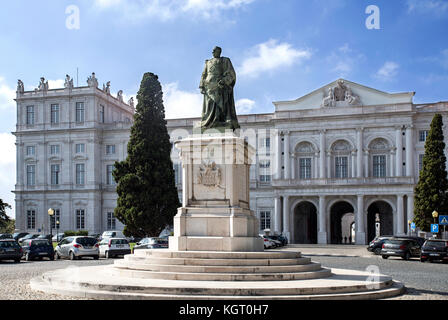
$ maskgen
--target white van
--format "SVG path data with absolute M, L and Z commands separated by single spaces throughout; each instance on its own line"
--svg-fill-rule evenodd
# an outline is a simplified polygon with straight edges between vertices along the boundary
M 101 239 L 116 238 L 127 238 L 124 235 L 122 231 L 104 231 L 102 234 Z

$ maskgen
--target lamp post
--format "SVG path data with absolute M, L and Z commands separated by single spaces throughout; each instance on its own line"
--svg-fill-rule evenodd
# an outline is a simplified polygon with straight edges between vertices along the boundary
M 439 214 L 437 213 L 439 212 L 435 211 L 432 213 L 432 215 L 434 219 L 434 224 L 438 223 L 436 221 L 436 219 L 437 219 Z M 437 236 L 438 235 L 434 236 L 437 237 Z
M 411 220 L 408 220 L 408 231 L 411 236 L 412 234 L 411 226 L 412 222 Z
M 59 244 L 59 230 L 60 222 L 58 219 L 56 222 L 57 236 L 57 241 Z
M 54 215 L 54 211 L 51 207 L 48 211 L 48 213 L 50 220 L 49 218 L 50 222 L 50 235 L 52 239 L 52 218 Z

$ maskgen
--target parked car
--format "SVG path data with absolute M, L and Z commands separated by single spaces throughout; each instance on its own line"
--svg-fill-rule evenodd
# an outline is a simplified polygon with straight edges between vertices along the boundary
M 99 257 L 99 245 L 96 239 L 92 237 L 86 236 L 74 236 L 65 238 L 60 242 L 58 244 L 55 249 L 55 255 L 56 259 L 64 258 L 68 258 L 71 260 L 80 259 L 83 257 L 92 257 L 97 260 Z
M 273 242 L 269 239 L 267 237 L 263 237 L 264 243 L 264 249 L 268 249 L 275 248 L 275 246 L 274 242 Z
M 14 262 L 19 263 L 21 259 L 23 253 L 23 249 L 20 246 L 15 240 L 11 239 L 1 239 L 0 242 L 0 260 L 14 260 Z
M 19 239 L 24 237 L 30 233 L 24 232 L 16 232 L 18 233 L 14 233 L 12 238 L 17 241 L 19 241 Z
M 421 248 L 423 246 L 427 239 L 423 238 L 424 237 L 408 236 L 396 236 L 396 238 L 405 239 L 410 239 L 414 240 L 418 242 Z
M 423 245 L 420 257 L 420 261 L 423 262 L 427 261 L 431 262 L 435 260 L 441 260 L 445 263 L 448 262 L 448 240 L 433 239 L 429 239 Z
M 288 241 L 286 237 L 282 235 L 273 235 L 268 237 L 274 240 L 280 241 L 282 244 L 282 246 L 284 246 L 288 244 Z
M 395 237 L 391 236 L 379 236 L 377 237 L 376 237 L 370 242 L 368 248 L 367 246 L 367 250 L 370 252 L 373 252 L 374 254 L 379 255 L 381 252 L 382 246 L 386 239 L 387 240 Z
M 158 238 L 144 238 L 134 246 L 134 250 L 143 249 L 165 249 L 169 247 L 169 243 L 168 239 Z
M 129 243 L 127 239 L 125 238 L 111 238 L 107 239 L 103 239 L 99 244 L 99 252 L 100 256 L 104 256 L 106 259 L 111 258 L 122 255 L 131 254 L 131 251 Z
M 420 257 L 421 251 L 421 247 L 417 241 L 412 239 L 393 238 L 384 241 L 382 248 L 381 253 L 383 259 L 387 259 L 391 256 L 397 256 L 401 257 L 405 260 L 409 260 L 412 257 Z
M 52 243 L 49 240 L 36 238 L 37 239 L 24 240 L 22 246 L 23 252 L 23 256 L 27 262 L 37 258 L 40 260 L 45 257 L 49 258 L 50 260 L 54 260 L 55 255 Z
M 99 240 L 103 240 L 107 238 L 126 238 L 123 233 L 122 231 L 104 231 L 101 236 L 101 239 Z
M 21 246 L 23 242 L 23 241 L 28 240 L 34 239 L 40 236 L 40 234 L 27 234 L 27 235 L 19 239 L 18 242 Z
M 40 235 L 35 239 L 45 239 L 49 241 L 52 241 L 52 235 L 48 234 L 46 235 Z
M 275 247 L 279 247 L 283 246 L 281 241 L 274 239 L 273 236 L 264 236 L 267 238 L 272 242 L 274 243 Z
M 12 235 L 7 233 L 2 233 L 4 234 L 0 234 L 0 239 L 13 239 L 13 236 Z
M 52 238 L 52 242 L 58 242 L 64 238 L 64 233 L 59 233 L 55 235 Z
M 101 234 L 91 234 L 88 236 L 93 237 L 98 241 L 96 242 L 99 242 L 101 241 Z

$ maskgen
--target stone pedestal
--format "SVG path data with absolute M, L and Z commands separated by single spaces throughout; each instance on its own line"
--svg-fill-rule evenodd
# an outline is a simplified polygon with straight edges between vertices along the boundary
M 246 141 L 232 134 L 193 135 L 175 144 L 180 151 L 183 175 L 183 204 L 174 219 L 174 236 L 169 239 L 170 250 L 179 251 L 216 251 L 239 252 L 256 252 L 264 250 L 263 239 L 258 236 L 259 228 L 259 223 L 254 213 L 249 206 L 249 170 L 254 150 Z

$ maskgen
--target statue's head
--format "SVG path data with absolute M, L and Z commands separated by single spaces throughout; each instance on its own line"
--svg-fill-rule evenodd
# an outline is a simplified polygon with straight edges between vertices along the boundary
M 222 50 L 220 47 L 216 46 L 213 50 L 213 55 L 215 58 L 219 58 L 221 56 Z

